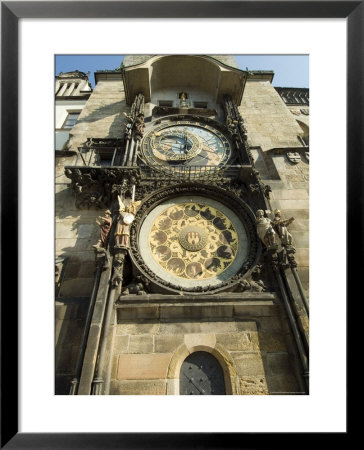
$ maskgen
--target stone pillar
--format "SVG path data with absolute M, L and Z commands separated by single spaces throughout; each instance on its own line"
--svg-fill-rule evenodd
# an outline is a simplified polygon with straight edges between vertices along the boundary
M 75 375 L 71 382 L 70 395 L 77 395 L 79 382 L 81 373 L 86 350 L 87 342 L 89 334 L 90 326 L 94 310 L 96 298 L 100 282 L 101 274 L 104 269 L 107 256 L 105 251 L 100 248 L 95 248 L 96 258 L 96 270 L 93 288 L 90 300 L 85 324 L 82 338 L 81 345 L 76 367 Z
M 106 357 L 107 343 L 110 329 L 110 325 L 116 299 L 117 299 L 121 292 L 123 277 L 124 260 L 127 253 L 127 249 L 120 247 L 114 247 L 113 274 L 111 279 L 106 311 L 102 331 L 101 339 L 99 348 L 97 366 L 92 384 L 92 395 L 104 395 L 104 371 L 108 364 Z
M 307 394 L 309 391 L 309 366 L 308 359 L 303 341 L 302 340 L 301 334 L 291 307 L 284 283 L 282 277 L 280 270 L 280 264 L 278 260 L 278 255 L 274 254 L 271 258 L 272 268 L 278 284 L 285 309 L 290 325 L 294 339 L 298 352 L 299 358 L 301 363 L 302 371 L 301 376 L 307 390 Z
M 88 336 L 86 349 L 84 357 L 78 391 L 78 395 L 89 395 L 91 391 L 91 386 L 94 374 L 102 328 L 102 325 L 105 313 L 107 296 L 109 291 L 109 283 L 112 270 L 109 257 L 109 253 L 105 250 L 105 256 L 103 270 L 100 277 L 100 281 L 98 289 L 94 308 Z

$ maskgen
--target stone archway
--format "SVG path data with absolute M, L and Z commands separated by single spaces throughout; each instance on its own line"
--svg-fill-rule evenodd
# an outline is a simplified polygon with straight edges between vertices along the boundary
M 180 345 L 173 355 L 169 365 L 167 377 L 167 395 L 180 395 L 180 376 L 182 364 L 183 364 L 187 357 L 195 352 L 206 352 L 214 356 L 220 365 L 223 373 L 225 389 L 225 395 L 236 395 L 240 393 L 238 379 L 232 358 L 220 344 L 216 344 L 216 338 L 212 335 L 185 335 L 185 343 Z M 193 339 L 188 339 L 193 336 Z

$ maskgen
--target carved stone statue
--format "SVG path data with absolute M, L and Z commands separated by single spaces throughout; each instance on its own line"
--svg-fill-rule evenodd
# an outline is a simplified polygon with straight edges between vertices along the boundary
M 276 245 L 276 237 L 275 239 L 276 234 L 273 228 L 271 220 L 264 216 L 264 210 L 257 210 L 256 215 L 257 233 L 259 237 L 265 246 L 269 248 Z
M 136 211 L 139 206 L 141 202 L 140 201 L 136 202 L 130 197 L 126 197 L 123 202 L 119 194 L 118 196 L 119 210 L 119 218 L 115 234 L 115 245 L 128 248 L 130 245 L 130 227 L 135 218 Z
M 187 101 L 187 94 L 184 92 L 182 92 L 179 97 L 180 99 L 180 108 L 188 108 L 188 105 L 186 99 Z
M 287 226 L 291 224 L 295 219 L 292 216 L 291 218 L 286 220 L 282 220 L 280 210 L 276 209 L 275 211 L 274 209 L 274 218 L 272 222 L 273 226 L 281 241 L 282 246 L 292 246 L 292 236 L 287 229 Z
M 286 156 L 289 161 L 294 164 L 298 164 L 301 160 L 300 154 L 297 152 L 287 152 Z
M 96 222 L 100 228 L 100 239 L 96 245 L 94 247 L 100 247 L 106 248 L 108 243 L 110 230 L 112 224 L 111 211 L 106 209 L 105 213 L 105 217 L 99 217 L 100 221 L 96 219 Z
M 122 295 L 129 295 L 131 294 L 142 295 L 146 293 L 143 284 L 140 282 L 132 282 L 124 288 L 121 294 Z
M 137 140 L 141 140 L 143 138 L 145 126 L 144 121 L 144 115 L 143 113 L 139 113 L 136 118 L 134 128 L 135 126 L 135 136 Z
M 123 112 L 123 114 L 126 120 L 125 137 L 126 139 L 130 139 L 131 137 L 132 130 L 134 121 L 131 115 L 126 114 L 128 113 Z

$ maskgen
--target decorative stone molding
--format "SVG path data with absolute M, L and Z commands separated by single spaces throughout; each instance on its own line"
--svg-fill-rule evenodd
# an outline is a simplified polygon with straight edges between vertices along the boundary
M 75 204 L 78 209 L 101 208 L 109 208 L 116 195 L 120 190 L 131 189 L 133 185 L 137 184 L 141 177 L 140 169 L 136 168 L 128 168 L 112 167 L 108 168 L 94 167 L 77 167 L 67 166 L 65 169 L 65 174 L 71 181 L 71 188 L 75 197 Z

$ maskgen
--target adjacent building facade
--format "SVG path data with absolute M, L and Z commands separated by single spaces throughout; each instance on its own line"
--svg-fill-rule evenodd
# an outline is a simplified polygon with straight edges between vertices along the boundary
M 308 333 L 309 107 L 308 89 L 276 88 L 272 87 L 273 71 L 240 71 L 233 57 L 222 55 L 126 55 L 120 70 L 95 72 L 96 88 L 87 93 L 87 99 L 56 160 L 56 394 L 95 395 L 149 394 L 156 395 L 211 395 L 308 394 Z M 56 84 L 56 100 L 66 88 Z

